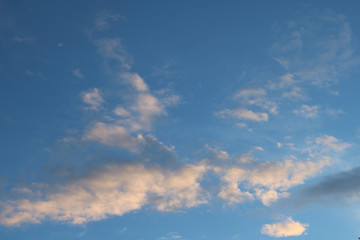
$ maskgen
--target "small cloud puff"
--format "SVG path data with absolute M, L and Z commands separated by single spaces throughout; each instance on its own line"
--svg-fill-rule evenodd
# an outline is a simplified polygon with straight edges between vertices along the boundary
M 88 109 L 97 110 L 99 109 L 104 101 L 101 90 L 97 88 L 95 88 L 87 92 L 83 92 L 82 94 L 82 98 L 83 102 L 89 105 Z
M 303 234 L 306 230 L 306 229 L 309 225 L 294 221 L 290 216 L 289 218 L 284 221 L 272 224 L 266 224 L 262 227 L 261 232 L 262 234 L 271 236 L 272 237 L 278 237 L 276 238 L 282 237 L 299 236 Z

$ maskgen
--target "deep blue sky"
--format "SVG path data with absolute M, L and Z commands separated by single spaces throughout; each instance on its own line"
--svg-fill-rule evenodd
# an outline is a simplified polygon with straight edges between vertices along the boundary
M 275 238 L 306 239 L 354 239 L 358 238 L 360 180 L 359 171 L 359 73 L 360 55 L 359 48 L 360 30 L 359 3 L 355 1 L 112 1 L 39 1 L 0 0 L 0 160 L 0 239 L 134 239 L 159 240 L 182 239 L 271 239 Z

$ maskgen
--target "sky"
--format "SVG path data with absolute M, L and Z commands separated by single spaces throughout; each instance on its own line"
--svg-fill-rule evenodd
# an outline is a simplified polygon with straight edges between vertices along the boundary
M 319 240 L 357 239 L 360 235 L 360 130 L 358 104 L 360 100 L 360 18 L 358 1 L 317 1 L 259 0 L 254 1 L 122 0 L 84 1 L 0 0 L 0 239 L 12 240 L 35 239 L 179 240 L 294 239 Z

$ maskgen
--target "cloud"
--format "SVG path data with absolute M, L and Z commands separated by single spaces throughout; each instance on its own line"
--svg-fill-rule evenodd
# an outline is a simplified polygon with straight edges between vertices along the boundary
M 130 73 L 126 72 L 121 75 L 121 77 L 127 81 L 131 84 L 133 88 L 140 92 L 145 92 L 149 90 L 149 89 L 146 83 L 145 82 L 138 74 L 134 73 Z
M 327 150 L 331 150 L 337 152 L 341 152 L 345 150 L 347 148 L 351 146 L 351 144 L 342 142 L 338 139 L 332 136 L 327 135 L 323 135 L 315 139 L 316 144 L 320 145 L 326 148 L 324 149 Z
M 199 183 L 203 175 L 207 170 L 206 165 L 186 165 L 179 169 L 172 171 L 155 167 L 146 167 L 140 164 L 130 164 L 122 166 L 116 165 L 109 165 L 105 166 L 100 170 L 95 171 L 85 177 L 78 179 L 63 186 L 53 186 L 51 192 L 43 192 L 41 198 L 27 199 L 23 199 L 0 202 L 1 213 L 0 214 L 0 224 L 8 226 L 16 226 L 26 222 L 31 223 L 38 223 L 49 219 L 54 221 L 67 222 L 73 224 L 83 224 L 87 222 L 101 220 L 113 215 L 120 216 L 128 212 L 140 209 L 146 205 L 150 205 L 160 211 L 173 211 L 180 208 L 190 208 L 206 202 Z
M 74 76 L 80 79 L 82 79 L 84 76 L 82 72 L 78 69 L 74 69 L 72 72 Z
M 283 92 L 282 97 L 287 98 L 293 100 L 302 100 L 306 99 L 306 95 L 305 95 L 300 87 L 296 87 L 296 86 L 291 89 L 291 90 L 287 92 Z
M 83 102 L 89 105 L 90 105 L 89 109 L 96 110 L 98 110 L 101 106 L 104 101 L 101 90 L 97 88 L 95 88 L 87 92 L 83 92 L 82 95 Z
M 306 179 L 320 172 L 324 166 L 330 165 L 327 159 L 316 162 L 308 161 L 296 161 L 289 159 L 282 162 L 265 162 L 259 163 L 249 168 L 233 166 L 226 170 L 221 179 L 223 185 L 218 196 L 223 199 L 232 203 L 239 203 L 248 200 L 252 200 L 256 198 L 262 201 L 263 204 L 267 206 L 281 198 L 289 196 L 287 190 L 297 185 L 303 184 Z M 244 193 L 241 189 L 245 190 Z
M 25 73 L 26 75 L 38 78 L 39 79 L 44 80 L 47 78 L 42 74 L 44 73 L 38 72 L 33 72 L 29 70 L 26 70 Z
M 272 224 L 266 224 L 262 227 L 261 232 L 262 234 L 271 236 L 272 237 L 282 237 L 299 236 L 303 234 L 306 230 L 306 229 L 309 225 L 294 221 L 290 216 L 289 218 L 282 222 L 280 222 Z
M 310 118 L 316 118 L 318 116 L 319 106 L 315 105 L 312 106 L 308 105 L 302 105 L 300 109 L 297 109 L 293 111 L 294 113 L 298 115 L 302 115 L 303 117 Z
M 229 155 L 226 151 L 218 149 L 211 147 L 208 145 L 206 145 L 205 148 L 210 154 L 210 157 L 214 159 L 214 160 L 218 160 L 222 161 L 227 160 L 229 159 Z
M 131 65 L 132 61 L 129 55 L 126 51 L 122 43 L 122 42 L 121 38 L 104 38 L 100 39 L 92 40 L 97 47 L 98 47 L 98 51 L 103 57 L 106 60 L 105 63 L 106 70 L 109 72 L 117 72 L 122 69 L 129 70 L 131 69 Z
M 118 106 L 119 107 L 116 107 L 113 111 L 115 115 L 119 116 L 123 116 L 125 117 L 130 116 L 130 114 L 127 110 L 122 107 Z
M 234 97 L 239 100 L 243 103 L 247 105 L 251 105 L 258 106 L 269 111 L 270 113 L 277 114 L 277 106 L 275 102 L 271 101 L 267 98 L 267 93 L 264 89 L 260 88 L 256 88 L 258 89 L 243 89 L 237 92 Z
M 276 40 L 271 48 L 271 52 L 274 59 L 300 83 L 304 83 L 326 87 L 338 82 L 340 76 L 344 76 L 349 70 L 360 63 L 359 58 L 354 54 L 355 50 L 355 45 L 351 28 L 345 17 L 334 13 L 330 11 L 319 11 L 315 10 L 310 13 L 293 21 L 289 21 L 282 24 L 275 25 L 273 29 L 276 36 Z
M 345 112 L 343 110 L 339 109 L 328 109 L 324 112 L 328 115 L 334 117 L 336 117 L 341 114 L 345 114 Z
M 136 101 L 136 105 L 135 105 L 131 108 L 138 113 L 140 122 L 144 125 L 145 128 L 149 128 L 149 127 L 152 122 L 154 117 L 165 113 L 162 105 L 157 98 L 150 94 L 140 94 L 137 99 Z
M 215 115 L 219 117 L 224 118 L 229 117 L 243 120 L 258 121 L 256 122 L 264 121 L 268 121 L 268 115 L 267 113 L 259 112 L 254 112 L 250 110 L 242 108 L 239 108 L 235 109 L 227 109 L 216 112 Z
M 101 122 L 96 122 L 91 128 L 85 135 L 82 139 L 89 141 L 97 141 L 103 144 L 115 147 L 125 148 L 133 152 L 139 152 L 141 148 L 141 145 L 145 144 L 145 141 L 142 135 L 139 134 L 136 138 L 132 136 L 128 133 L 127 129 L 119 125 L 109 124 Z
M 106 30 L 110 28 L 110 23 L 120 21 L 118 20 L 123 20 L 127 19 L 125 17 L 118 14 L 113 14 L 109 11 L 105 10 L 98 12 L 94 21 L 94 29 L 97 31 L 101 31 Z
M 184 239 L 179 233 L 175 232 L 171 232 L 162 237 L 156 239 L 159 240 L 169 240 L 180 239 L 178 240 Z
M 324 177 L 318 182 L 302 188 L 294 193 L 294 198 L 296 202 L 305 203 L 321 203 L 336 204 L 340 201 L 344 201 L 350 203 L 355 203 L 357 204 L 360 200 L 360 167 L 354 167 L 352 169 L 335 173 Z

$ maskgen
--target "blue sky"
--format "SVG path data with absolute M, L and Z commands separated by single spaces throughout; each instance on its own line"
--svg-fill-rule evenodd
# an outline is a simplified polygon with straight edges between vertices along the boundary
M 359 49 L 360 27 L 357 1 L 131 1 L 19 1 L 0 0 L 0 145 L 0 239 L 126 239 L 133 240 L 210 239 L 355 239 L 359 236 L 360 208 L 359 142 L 360 132 L 358 104 L 360 54 Z

